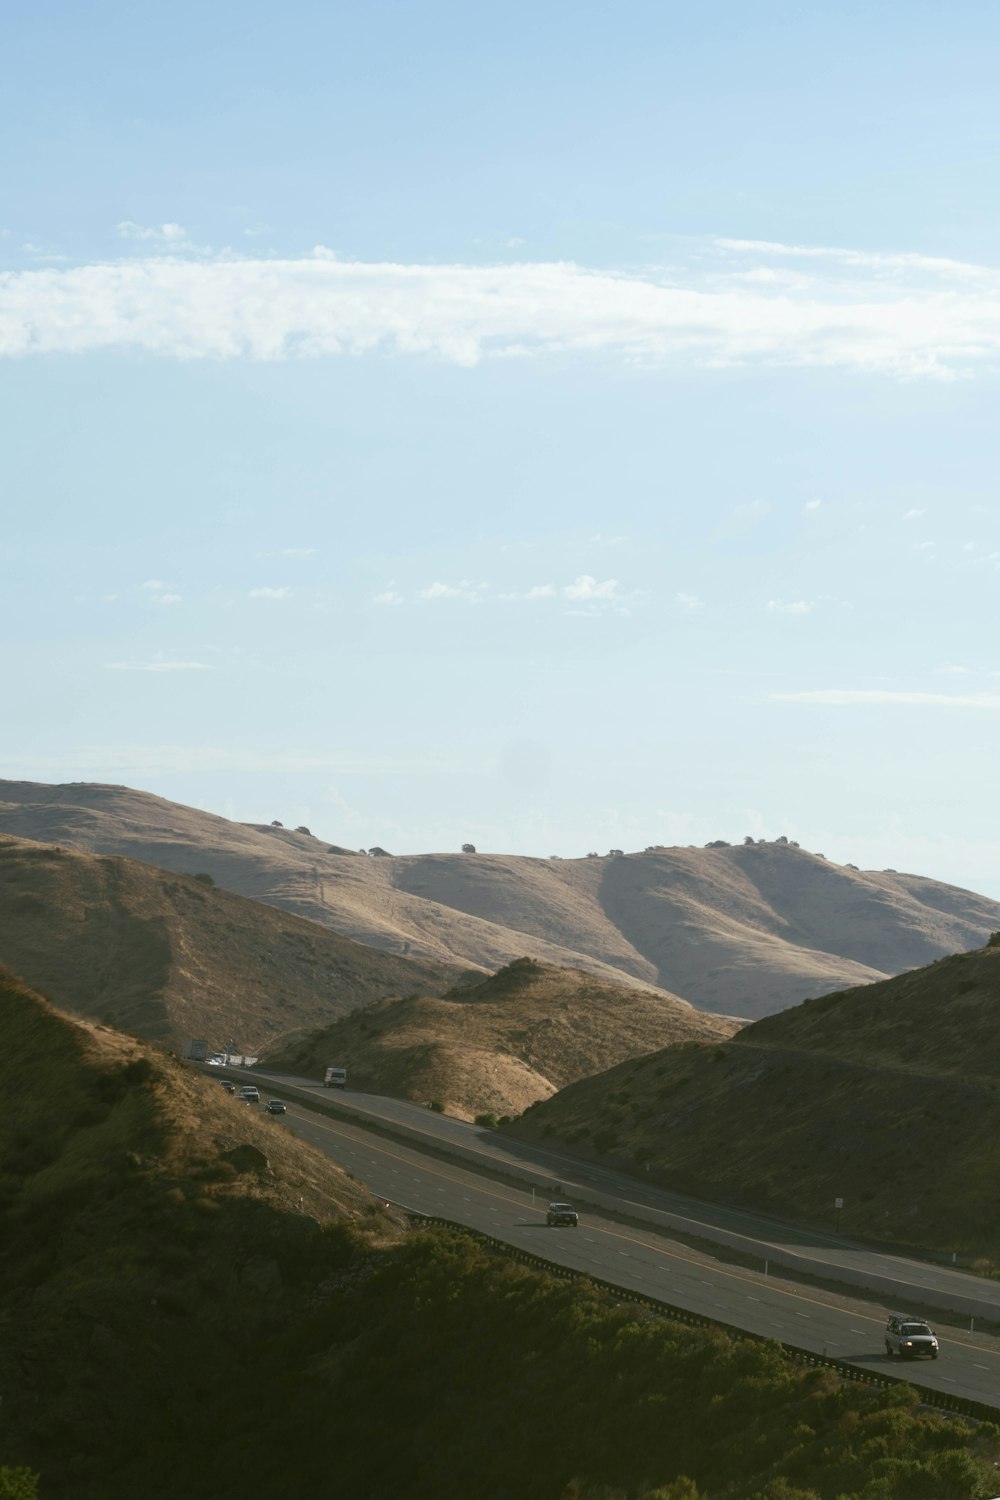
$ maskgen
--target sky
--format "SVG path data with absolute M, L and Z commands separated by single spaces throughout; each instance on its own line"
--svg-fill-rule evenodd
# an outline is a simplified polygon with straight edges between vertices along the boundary
M 1000 897 L 1000 854 L 991 790 L 1000 722 L 998 397 L 1000 393 L 1000 104 L 995 87 L 1000 11 L 988 4 L 583 3 L 191 0 L 40 0 L 7 16 L 0 65 L 0 550 L 1 777 L 121 783 L 238 819 L 304 824 L 332 843 L 410 853 L 461 848 L 546 856 L 784 835 L 838 863 L 913 872 Z

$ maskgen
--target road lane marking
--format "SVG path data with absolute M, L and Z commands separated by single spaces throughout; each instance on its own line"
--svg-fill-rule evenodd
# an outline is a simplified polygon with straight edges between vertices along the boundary
M 603 1228 L 600 1232 L 603 1238 L 625 1240 L 663 1258 L 700 1268 L 701 1262 L 696 1258 L 664 1245 L 653 1229 L 649 1231 L 655 1242 L 612 1228 Z M 457 1186 L 465 1185 L 454 1174 L 435 1167 L 412 1163 L 387 1148 L 382 1148 L 383 1157 L 400 1161 L 412 1170 L 418 1170 L 425 1176 L 440 1177 Z M 835 1303 L 775 1285 L 771 1289 L 774 1295 L 839 1313 L 843 1310 Z M 524 1211 L 527 1190 L 515 1197 L 508 1191 L 498 1191 L 488 1187 L 476 1187 L 480 1197 L 491 1197 Z M 717 1277 L 759 1286 L 759 1279 L 720 1265 L 715 1273 Z M 949 1343 L 994 1357 L 1000 1352 L 950 1335 Z M 335 1136 L 342 1142 L 345 1138 L 345 1132 L 329 1125 L 310 1122 L 316 1129 Z M 884 1314 L 869 1316 L 854 1310 L 854 1315 L 861 1317 L 864 1322 L 884 1327 Z M 867 1329 L 851 1329 L 855 1333 L 868 1337 Z M 417 1147 L 409 1147 L 413 1154 L 420 1155 Z M 348 1129 L 358 1130 L 362 1127 L 348 1125 Z M 436 1188 L 439 1194 L 444 1194 L 445 1188 Z M 685 1295 L 678 1288 L 674 1294 Z M 467 1174 L 473 1169 L 464 1168 Z M 704 1285 L 714 1285 L 706 1280 Z

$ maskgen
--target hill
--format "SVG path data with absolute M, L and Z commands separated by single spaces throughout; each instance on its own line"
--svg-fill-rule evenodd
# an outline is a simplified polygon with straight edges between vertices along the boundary
M 454 1495 L 530 1500 L 744 1500 L 749 1495 L 797 1500 L 961 1500 L 988 1493 L 997 1431 L 922 1410 L 911 1387 L 877 1390 L 785 1362 L 778 1347 L 670 1323 L 581 1281 L 549 1278 L 459 1234 L 411 1232 L 354 1182 L 274 1121 L 244 1108 L 196 1072 L 100 1025 L 66 1019 L 10 975 L 0 973 L 1 1089 L 19 1105 L 0 1114 L 0 1391 L 0 1488 L 23 1497 L 35 1492 L 28 1480 L 8 1489 L 11 1471 L 40 1471 L 44 1500 L 236 1500 L 251 1485 L 263 1493 L 296 1496 L 342 1489 L 345 1494 L 425 1500 Z
M 675 1046 L 573 1085 L 531 1109 L 509 1128 L 522 1137 L 569 1143 L 572 1149 L 710 1199 L 755 1207 L 832 1228 L 835 1198 L 842 1198 L 841 1231 L 885 1241 L 996 1258 L 1000 1224 L 1000 947 L 988 946 L 873 985 L 814 999 L 745 1028 L 721 1045 Z
M 122 787 L 82 784 L 55 786 L 9 781 L 0 783 L 0 832 L 100 853 L 125 855 L 173 871 L 205 871 L 226 889 L 304 916 L 383 951 L 492 971 L 527 953 L 542 962 L 582 969 L 608 980 L 660 988 L 714 1013 L 755 1018 L 787 1008 L 804 997 L 878 980 L 981 943 L 1000 926 L 1000 903 L 921 876 L 840 867 L 785 842 L 706 848 L 651 848 L 639 853 L 573 860 L 465 853 L 370 857 L 351 853 L 296 829 L 240 824 Z
M 726 1040 L 741 1023 L 698 1012 L 686 1003 L 663 993 L 613 984 L 590 975 L 521 959 L 478 984 L 464 985 L 441 998 L 414 996 L 377 1002 L 267 1059 L 273 1067 L 317 1075 L 331 1062 L 347 1067 L 352 1085 L 417 1101 L 439 1101 L 448 1112 L 470 1119 L 481 1113 L 513 1115 L 568 1084 L 622 1060 L 687 1040 Z
M 132 1034 L 178 1047 L 187 1037 L 202 1037 L 219 1047 L 234 1037 L 240 1050 L 258 1052 L 278 1036 L 314 1028 L 384 995 L 450 987 L 462 972 L 455 966 L 372 950 L 292 914 L 220 890 L 191 875 L 173 875 L 134 860 L 91 854 L 0 836 L 0 959 L 63 1009 L 102 1020 Z

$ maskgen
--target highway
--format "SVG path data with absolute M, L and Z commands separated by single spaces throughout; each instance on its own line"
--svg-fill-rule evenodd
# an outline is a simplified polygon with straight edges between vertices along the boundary
M 653 1224 L 627 1223 L 596 1208 L 583 1207 L 581 1195 L 659 1215 L 661 1210 L 633 1201 L 643 1185 L 555 1155 L 496 1140 L 493 1133 L 380 1096 L 346 1093 L 327 1100 L 318 1085 L 309 1107 L 295 1099 L 313 1093 L 311 1084 L 254 1071 L 262 1094 L 285 1098 L 289 1113 L 274 1120 L 324 1152 L 390 1203 L 467 1225 L 532 1254 L 731 1325 L 880 1373 L 902 1376 L 919 1385 L 1000 1408 L 1000 1340 L 963 1322 L 934 1322 L 942 1347 L 941 1359 L 903 1362 L 885 1355 L 882 1334 L 888 1302 L 780 1278 L 764 1255 L 758 1267 L 722 1263 L 703 1243 L 696 1247 L 670 1238 Z M 915 1286 L 943 1275 L 978 1293 L 982 1282 L 958 1272 L 843 1245 L 857 1261 L 873 1255 L 904 1267 Z M 544 1214 L 549 1196 L 567 1196 L 582 1209 L 579 1229 L 547 1229 Z M 484 1171 L 513 1167 L 539 1176 L 535 1187 L 484 1175 Z M 737 1215 L 744 1235 L 751 1226 L 793 1235 L 801 1234 L 752 1215 Z M 408 1134 L 390 1138 L 350 1119 L 377 1119 Z M 465 1145 L 482 1155 L 479 1163 L 443 1157 L 441 1151 Z M 704 1213 L 710 1207 L 650 1189 L 649 1196 Z M 835 1241 L 815 1246 L 825 1254 L 838 1252 Z M 727 1224 L 733 1211 L 713 1210 Z M 927 1307 L 910 1303 L 905 1309 L 921 1314 Z M 714 1226 L 691 1217 L 706 1233 Z M 629 1200 L 614 1193 L 624 1184 Z

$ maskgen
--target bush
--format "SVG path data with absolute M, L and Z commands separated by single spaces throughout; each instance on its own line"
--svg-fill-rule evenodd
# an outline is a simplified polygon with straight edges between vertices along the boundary
M 500 1120 L 498 1116 L 495 1112 L 491 1111 L 476 1115 L 474 1123 L 479 1126 L 486 1128 L 495 1129 L 499 1128 Z
M 38 1477 L 25 1467 L 12 1468 L 8 1467 L 0 1467 L 0 1500 L 36 1500 L 38 1493 Z
M 468 843 L 463 843 L 461 847 L 461 852 L 468 854 L 473 854 L 477 853 L 475 845 Z
M 444 1112 L 444 1103 L 436 1098 L 428 1102 L 428 1108 L 435 1112 L 440 1113 Z
M 197 881 L 206 886 L 214 887 L 216 883 L 212 875 L 206 872 L 198 872 L 192 877 Z

